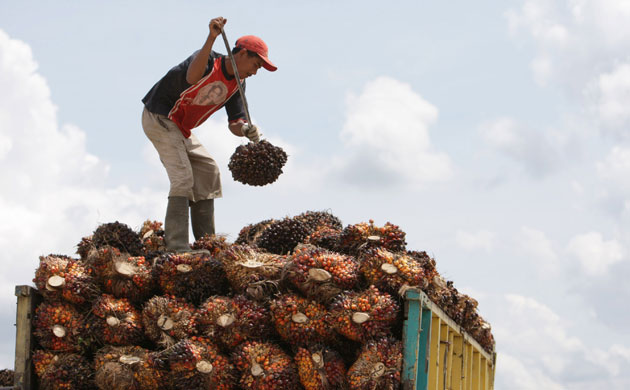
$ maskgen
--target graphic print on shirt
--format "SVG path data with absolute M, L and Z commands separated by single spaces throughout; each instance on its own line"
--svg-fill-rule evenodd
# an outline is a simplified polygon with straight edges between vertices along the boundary
M 198 105 L 215 105 L 220 104 L 226 101 L 226 97 L 228 92 L 227 88 L 223 82 L 219 81 L 215 81 L 201 88 L 193 100 L 191 104 Z

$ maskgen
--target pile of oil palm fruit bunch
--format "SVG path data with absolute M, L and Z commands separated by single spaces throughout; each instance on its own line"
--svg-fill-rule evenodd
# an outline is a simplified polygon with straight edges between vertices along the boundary
M 232 244 L 225 236 L 206 236 L 191 244 L 191 253 L 167 253 L 161 222 L 147 220 L 136 230 L 118 221 L 99 225 L 92 234 L 79 240 L 76 257 L 54 254 L 42 256 L 33 280 L 42 298 L 35 311 L 33 326 L 36 345 L 32 359 L 41 389 L 161 390 L 232 389 L 286 390 L 369 389 L 399 389 L 401 385 L 404 296 L 408 288 L 420 289 L 488 351 L 494 351 L 494 340 L 488 324 L 477 313 L 477 301 L 459 292 L 437 272 L 435 260 L 424 252 L 407 250 L 404 232 L 391 222 L 379 227 L 372 220 L 346 226 L 329 211 L 307 211 L 296 216 L 265 220 L 243 227 Z
M 281 148 L 276 146 L 265 140 L 256 143 L 250 142 L 245 145 L 238 146 L 232 155 L 228 166 L 234 180 L 252 186 L 263 186 L 275 182 L 280 175 L 287 160 L 287 153 Z

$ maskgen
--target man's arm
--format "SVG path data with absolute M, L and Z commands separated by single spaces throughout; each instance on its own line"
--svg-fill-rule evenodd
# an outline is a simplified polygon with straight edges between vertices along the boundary
M 203 76 L 206 69 L 209 57 L 211 53 L 212 47 L 218 35 L 220 35 L 223 27 L 228 20 L 222 17 L 218 17 L 211 20 L 209 26 L 210 31 L 205 43 L 193 59 L 187 70 L 186 77 L 187 82 L 192 85 L 199 81 Z

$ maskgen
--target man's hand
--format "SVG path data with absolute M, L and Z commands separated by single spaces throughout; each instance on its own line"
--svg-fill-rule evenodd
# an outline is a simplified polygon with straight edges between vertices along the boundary
M 218 18 L 213 18 L 210 22 L 209 26 L 210 34 L 211 37 L 214 38 L 218 37 L 221 33 L 222 29 L 227 22 L 227 19 L 226 19 L 222 17 L 216 17 Z
M 251 141 L 257 144 L 260 140 L 260 134 L 259 134 L 257 126 L 249 124 L 244 124 L 241 128 L 241 132 Z

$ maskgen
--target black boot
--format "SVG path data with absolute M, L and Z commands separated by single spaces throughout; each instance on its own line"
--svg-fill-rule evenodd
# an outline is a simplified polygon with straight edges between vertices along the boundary
M 195 202 L 190 202 L 192 228 L 195 239 L 198 240 L 202 238 L 205 234 L 211 235 L 215 235 L 214 218 L 214 199 L 208 199 Z

